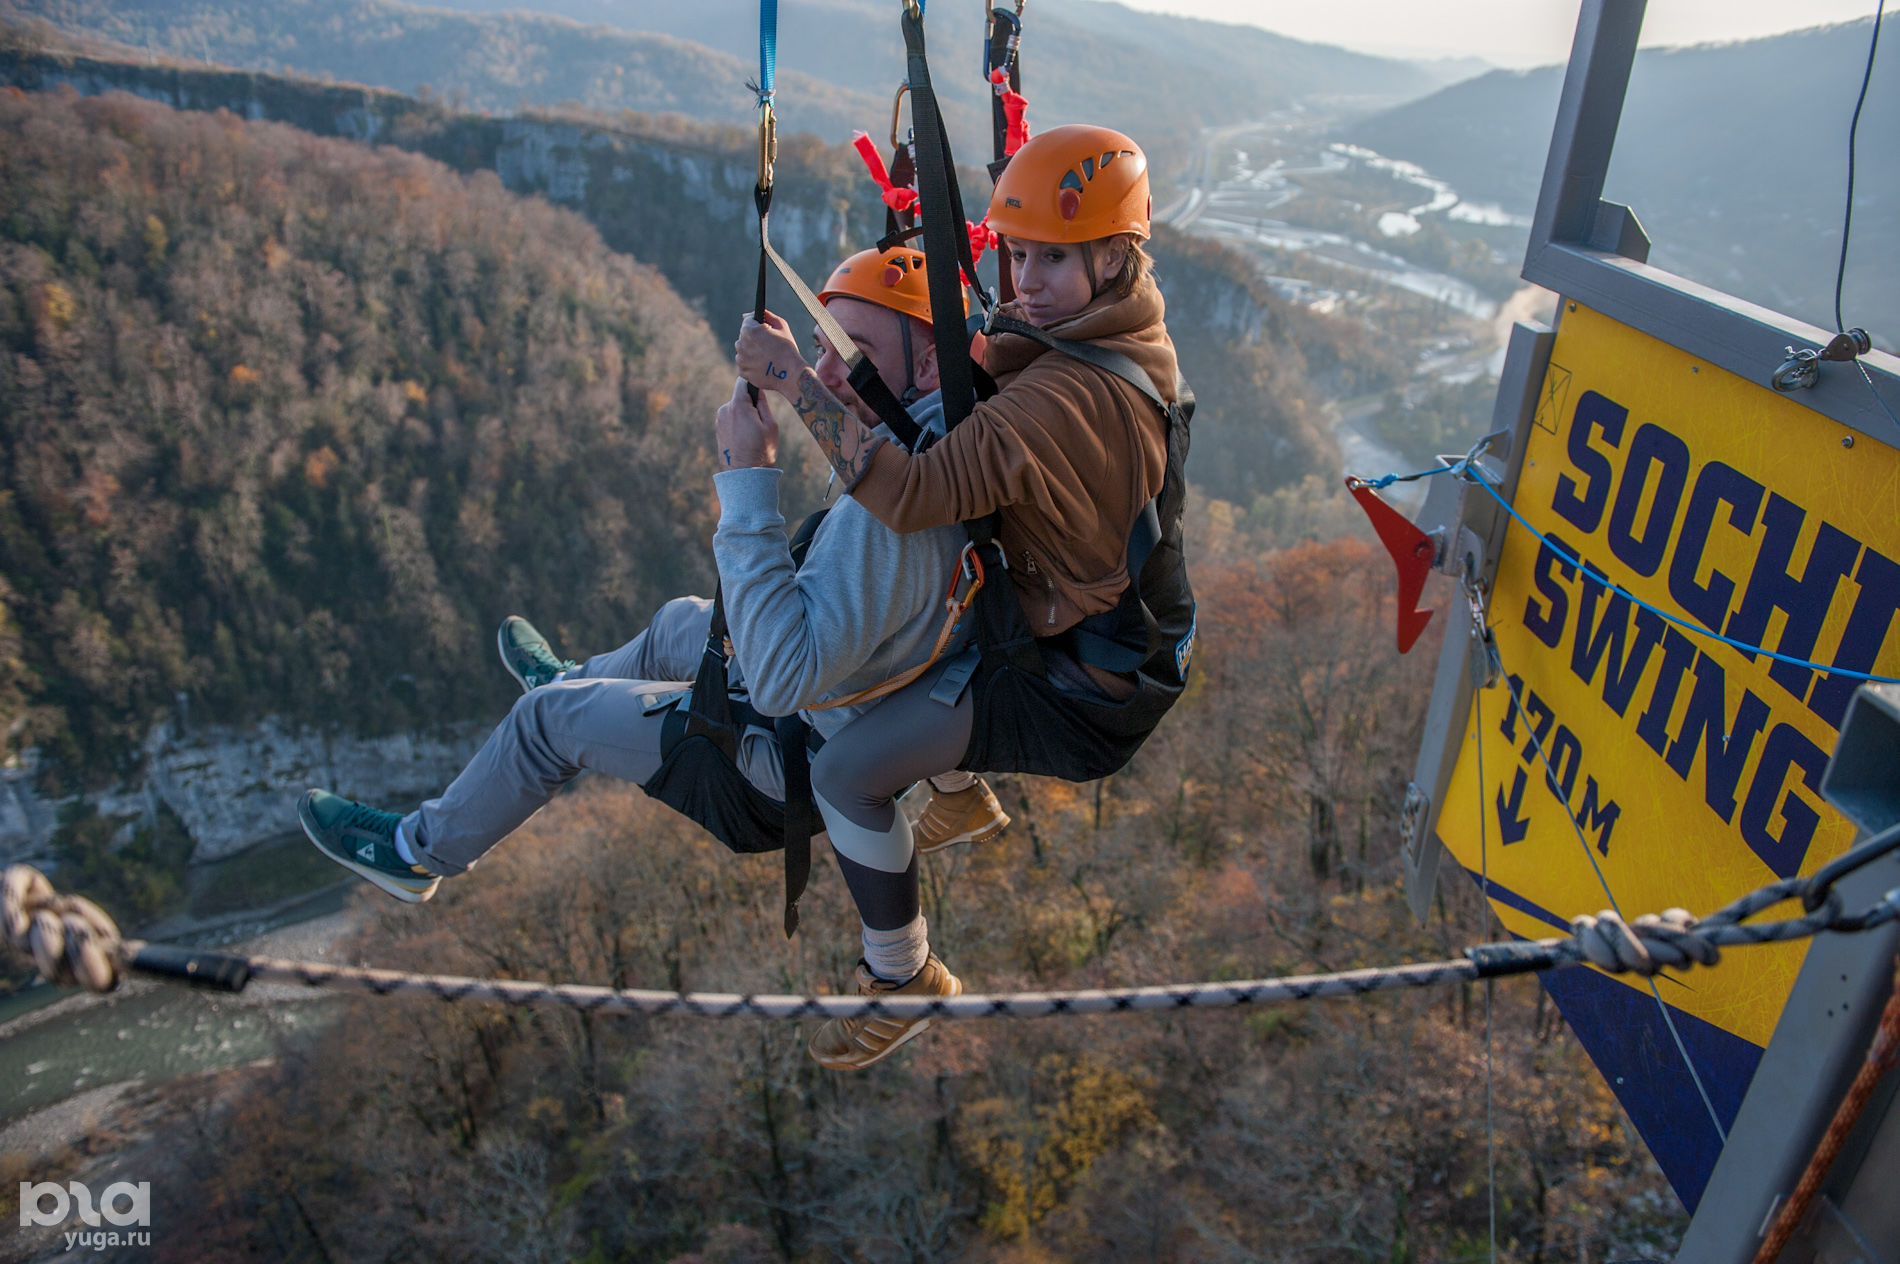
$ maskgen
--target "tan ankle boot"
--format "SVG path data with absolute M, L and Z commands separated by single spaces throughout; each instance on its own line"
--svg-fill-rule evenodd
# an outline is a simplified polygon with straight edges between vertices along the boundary
M 918 854 L 927 854 L 961 843 L 986 841 L 999 835 L 1011 821 L 985 782 L 979 777 L 973 785 L 961 791 L 943 792 L 931 786 L 931 798 L 923 813 L 913 826 L 913 838 Z
M 822 1065 L 833 1070 L 860 1070 L 879 1061 L 928 1028 L 933 1020 L 929 1017 L 907 1018 L 868 1015 L 856 1018 L 831 1020 L 821 1027 L 810 1043 L 811 1056 Z M 956 996 L 962 993 L 962 984 L 933 953 L 920 972 L 903 985 L 877 978 L 865 963 L 860 962 L 855 976 L 859 996 Z

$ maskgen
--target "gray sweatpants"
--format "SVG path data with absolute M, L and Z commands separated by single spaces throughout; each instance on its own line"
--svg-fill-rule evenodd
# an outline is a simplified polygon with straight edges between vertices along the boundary
M 524 693 L 473 759 L 443 793 L 404 818 L 403 830 L 427 868 L 446 876 L 462 873 L 523 823 L 584 769 L 640 785 L 658 770 L 665 704 L 689 689 L 700 662 L 710 623 L 711 601 L 687 596 L 663 605 L 646 630 L 616 651 L 592 657 L 562 680 Z M 741 737 L 738 766 L 751 783 L 775 800 L 784 797 L 779 746 L 771 730 L 751 727 Z

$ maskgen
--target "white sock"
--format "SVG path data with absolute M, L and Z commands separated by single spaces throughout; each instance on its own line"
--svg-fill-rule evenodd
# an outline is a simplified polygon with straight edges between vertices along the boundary
M 929 956 L 926 918 L 920 913 L 909 925 L 893 930 L 877 930 L 865 925 L 862 932 L 865 962 L 875 976 L 883 980 L 900 983 L 908 982 L 924 968 Z
M 946 793 L 956 793 L 971 789 L 976 783 L 976 775 L 966 770 L 955 770 L 929 778 L 930 783 L 936 790 Z
M 406 822 L 399 821 L 394 833 L 394 847 L 401 860 L 411 865 L 417 865 L 421 863 L 415 854 L 407 838 L 405 828 Z

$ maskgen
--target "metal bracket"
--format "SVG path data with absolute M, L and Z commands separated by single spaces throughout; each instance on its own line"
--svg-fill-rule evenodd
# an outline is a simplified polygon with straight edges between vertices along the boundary
M 1420 865 L 1426 840 L 1425 835 L 1430 822 L 1431 796 L 1416 782 L 1410 782 L 1407 786 L 1400 819 L 1401 846 L 1404 860 L 1408 870 L 1416 870 Z
M 1854 328 L 1838 334 L 1820 349 L 1797 349 L 1791 345 L 1785 349 L 1786 357 L 1769 380 L 1774 389 L 1785 393 L 1812 388 L 1818 381 L 1820 361 L 1853 362 L 1872 349 L 1871 338 L 1864 329 Z
M 1851 698 L 1840 729 L 1837 748 L 1822 777 L 1819 791 L 1824 799 L 1869 834 L 1879 833 L 1900 822 L 1900 684 L 1863 684 Z
M 1599 200 L 1594 221 L 1587 243 L 1590 247 L 1641 263 L 1647 263 L 1651 244 L 1649 237 L 1631 208 L 1618 203 Z

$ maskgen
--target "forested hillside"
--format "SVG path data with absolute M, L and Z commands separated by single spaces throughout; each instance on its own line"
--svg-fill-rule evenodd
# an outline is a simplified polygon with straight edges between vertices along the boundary
M 0 506 L 0 729 L 10 747 L 38 744 L 67 772 L 106 773 L 160 712 L 187 698 L 203 718 L 288 717 L 380 731 L 493 708 L 505 697 L 490 673 L 469 673 L 503 613 L 536 612 L 578 650 L 607 645 L 666 596 L 705 582 L 712 515 L 706 423 L 730 382 L 720 348 L 654 271 L 610 252 L 581 218 L 395 149 L 373 150 L 224 116 L 185 114 L 122 97 L 90 100 L 9 92 L 0 99 Z
M 594 223 L 609 246 L 650 262 L 723 333 L 732 314 L 750 306 L 755 275 L 754 136 L 740 128 L 646 115 L 537 114 L 515 119 L 484 118 L 395 94 L 257 74 L 0 52 L 0 70 L 27 87 L 77 84 L 86 90 L 127 89 L 195 109 L 227 109 L 294 122 L 304 130 L 391 142 L 436 157 L 463 171 L 494 170 L 512 188 L 570 205 Z M 1393 349 L 1342 320 L 1315 315 L 1275 297 L 1240 251 L 1161 229 L 1152 245 L 1169 305 L 1168 323 L 1200 401 L 1190 473 L 1205 494 L 1239 502 L 1337 470 L 1336 452 L 1318 409 L 1323 398 L 1390 388 L 1406 371 Z M 774 241 L 808 279 L 822 278 L 842 252 L 868 245 L 882 229 L 882 207 L 854 152 L 807 137 L 782 140 L 773 215 Z M 789 290 L 773 277 L 770 302 L 781 312 L 795 307 Z M 988 184 L 986 176 L 966 170 L 964 180 L 974 199 Z

